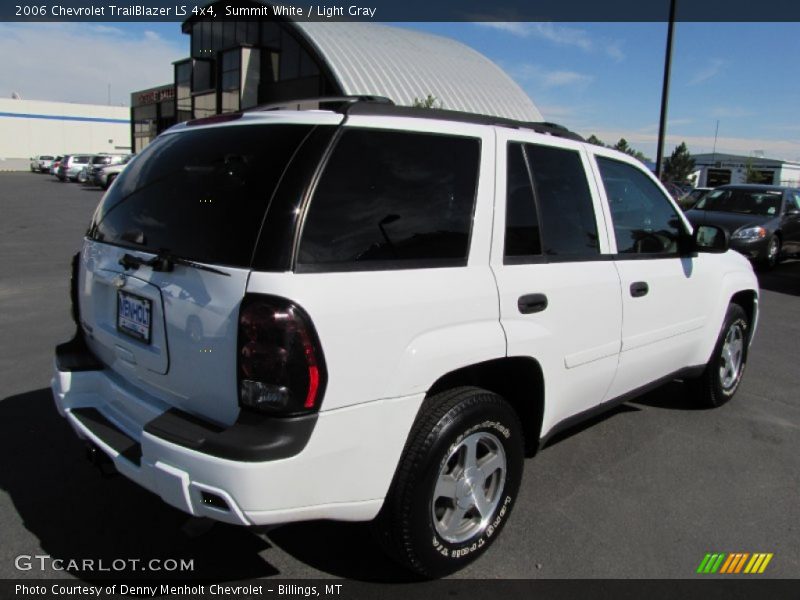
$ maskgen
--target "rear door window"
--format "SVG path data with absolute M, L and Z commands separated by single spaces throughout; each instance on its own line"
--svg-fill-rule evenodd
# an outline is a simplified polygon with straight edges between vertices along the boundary
M 312 129 L 310 125 L 243 125 L 202 129 L 161 136 L 147 146 L 143 152 L 122 171 L 96 211 L 90 235 L 95 240 L 152 252 L 164 251 L 176 256 L 202 262 L 248 268 L 267 205 L 283 172 L 295 151 Z
M 297 262 L 297 270 L 354 270 L 451 266 L 465 265 L 467 260 L 480 158 L 480 139 L 426 133 L 361 129 L 350 129 L 343 134 L 325 168 L 311 202 L 302 235 Z

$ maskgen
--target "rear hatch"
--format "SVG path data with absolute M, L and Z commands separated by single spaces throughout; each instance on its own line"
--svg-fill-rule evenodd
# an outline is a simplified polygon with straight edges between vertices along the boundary
M 253 254 L 269 200 L 292 156 L 314 126 L 279 123 L 187 128 L 160 136 L 127 165 L 96 210 L 82 254 L 79 294 L 81 323 L 89 345 L 96 355 L 130 386 L 141 390 L 165 408 L 174 407 L 221 424 L 231 424 L 238 415 L 236 356 L 238 310 L 245 291 Z

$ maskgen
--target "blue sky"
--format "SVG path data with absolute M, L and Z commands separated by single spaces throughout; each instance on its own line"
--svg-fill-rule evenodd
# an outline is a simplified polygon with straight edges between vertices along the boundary
M 400 25 L 458 39 L 497 62 L 526 90 L 548 120 L 560 122 L 586 136 L 593 132 L 609 144 L 622 137 L 652 158 L 655 154 L 666 31 L 665 23 L 552 23 L 548 24 L 407 23 Z M 716 151 L 748 154 L 760 150 L 772 157 L 800 160 L 800 69 L 795 61 L 800 54 L 800 23 L 677 23 L 675 33 L 667 151 L 685 139 L 692 153 L 711 152 L 717 120 L 720 123 Z M 15 57 L 0 64 L 0 96 L 17 90 L 24 98 L 106 103 L 109 82 L 112 86 L 112 104 L 127 103 L 130 91 L 172 81 L 171 61 L 188 55 L 188 36 L 181 35 L 178 23 L 36 24 L 5 24 L 0 24 L 0 54 Z M 97 58 L 82 67 L 72 60 L 68 74 L 55 62 L 48 66 L 48 57 L 86 52 Z

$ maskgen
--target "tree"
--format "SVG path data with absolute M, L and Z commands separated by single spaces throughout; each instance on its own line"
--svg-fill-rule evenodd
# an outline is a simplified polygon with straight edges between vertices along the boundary
M 422 99 L 415 97 L 412 104 L 412 107 L 419 108 L 428 108 L 441 109 L 443 105 L 441 101 L 435 96 L 429 93 L 426 98 Z
M 688 183 L 691 174 L 695 166 L 695 162 L 688 150 L 685 142 L 681 142 L 673 151 L 669 158 L 665 161 L 662 176 L 662 180 L 667 181 L 671 181 L 679 184 Z
M 595 135 L 591 134 L 587 140 L 587 142 L 596 145 L 603 147 L 606 147 L 606 144 Z
M 626 139 L 622 137 L 612 148 L 629 155 L 633 157 L 642 162 L 650 161 L 642 152 L 641 152 L 630 147 Z

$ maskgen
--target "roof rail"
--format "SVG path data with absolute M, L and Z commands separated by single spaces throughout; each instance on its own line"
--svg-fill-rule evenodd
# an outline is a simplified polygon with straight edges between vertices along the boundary
M 583 137 L 561 125 L 549 122 L 527 122 L 501 117 L 452 110 L 403 106 L 395 105 L 391 99 L 382 96 L 366 95 L 337 96 L 295 99 L 262 105 L 246 109 L 242 112 L 282 110 L 307 110 L 313 105 L 317 109 L 330 110 L 346 115 L 400 116 L 444 120 L 475 124 L 500 126 L 518 129 L 526 129 L 553 136 L 584 142 Z
M 364 103 L 356 101 L 343 106 L 341 112 L 348 115 L 398 116 L 444 120 L 474 124 L 499 126 L 517 129 L 526 129 L 541 133 L 582 142 L 585 141 L 583 137 L 561 125 L 549 122 L 526 122 L 502 117 L 442 109 L 399 106 L 393 104 L 371 103 Z
M 242 112 L 259 111 L 284 110 L 291 110 L 295 109 L 304 110 L 308 110 L 310 105 L 316 104 L 318 108 L 322 109 L 333 110 L 336 112 L 346 112 L 346 107 L 358 103 L 371 103 L 383 105 L 394 106 L 393 100 L 382 96 L 368 95 L 346 95 L 344 96 L 338 96 L 316 97 L 296 99 L 290 99 L 278 102 L 261 105 L 246 109 Z

